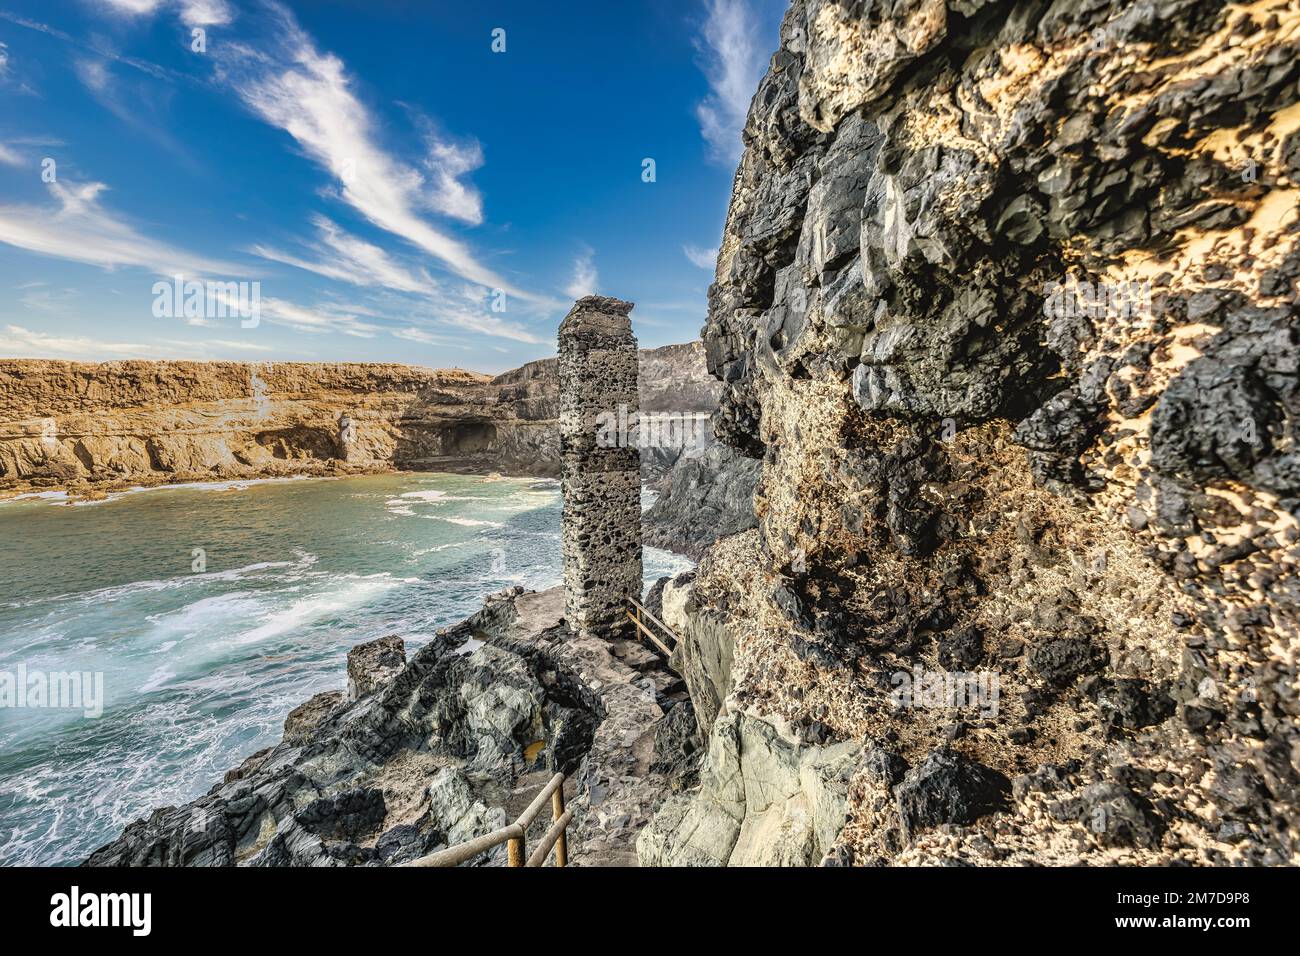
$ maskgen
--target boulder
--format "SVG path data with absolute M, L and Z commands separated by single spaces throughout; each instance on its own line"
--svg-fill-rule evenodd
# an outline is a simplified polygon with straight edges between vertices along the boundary
M 398 636 L 389 636 L 358 645 L 348 652 L 347 659 L 348 701 L 354 702 L 372 694 L 386 685 L 402 670 L 406 663 L 405 642 Z

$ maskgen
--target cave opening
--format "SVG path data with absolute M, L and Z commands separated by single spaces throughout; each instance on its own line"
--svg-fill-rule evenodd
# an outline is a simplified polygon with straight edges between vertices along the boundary
M 475 455 L 490 452 L 495 446 L 497 434 L 495 425 L 487 422 L 468 422 L 449 426 L 442 431 L 442 447 L 444 455 Z

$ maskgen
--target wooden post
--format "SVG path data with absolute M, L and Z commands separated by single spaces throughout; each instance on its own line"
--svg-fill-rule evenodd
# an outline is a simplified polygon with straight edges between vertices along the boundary
M 564 830 L 560 832 L 555 845 L 556 867 L 567 867 L 567 834 Z M 563 792 L 563 785 L 557 787 L 552 796 L 552 802 L 553 820 L 560 821 L 565 812 L 565 804 Z
M 524 838 L 513 838 L 508 841 L 508 867 L 523 867 L 524 863 Z

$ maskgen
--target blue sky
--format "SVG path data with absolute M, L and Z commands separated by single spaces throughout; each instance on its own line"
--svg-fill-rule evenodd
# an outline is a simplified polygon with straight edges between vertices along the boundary
M 575 296 L 592 291 L 634 300 L 634 326 L 644 347 L 697 338 L 749 100 L 777 42 L 782 0 L 627 0 L 557 4 L 371 0 L 0 0 L 0 355 L 99 360 L 138 358 L 404 362 L 496 372 L 554 352 L 554 331 Z M 236 316 L 155 317 L 154 283 L 179 273 L 189 281 L 260 282 L 260 322 L 249 329 Z M 654 182 L 643 181 L 644 160 L 654 159 Z M 493 51 L 495 30 L 504 30 L 504 52 Z

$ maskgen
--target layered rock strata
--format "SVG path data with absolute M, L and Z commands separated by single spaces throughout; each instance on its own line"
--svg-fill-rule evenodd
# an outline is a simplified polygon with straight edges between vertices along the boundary
M 1300 849 L 1300 458 L 1300 313 L 1300 15 L 1293 4 L 1152 0 L 1124 3 L 794 0 L 749 114 L 704 334 L 710 368 L 725 385 L 716 433 L 761 464 L 756 527 L 711 547 L 682 610 L 730 645 L 731 663 L 697 792 L 673 798 L 641 841 L 644 861 L 747 862 L 756 859 L 870 863 L 1294 864 Z M 808 804 L 818 791 L 789 781 L 828 747 L 860 747 L 836 841 L 800 835 L 801 855 L 762 846 L 748 835 L 766 828 L 772 793 Z
M 0 492 L 60 488 L 87 491 L 123 483 L 140 484 L 304 474 L 337 474 L 388 469 L 468 470 L 559 477 L 557 360 L 543 359 L 494 377 L 457 369 L 433 370 L 413 366 L 353 363 L 115 362 L 91 363 L 0 358 Z M 683 423 L 700 421 L 695 443 L 673 440 L 644 450 L 646 479 L 663 477 L 682 453 L 711 443 L 706 417 L 716 409 L 720 385 L 707 374 L 700 342 L 642 351 L 639 406 L 664 426 L 656 433 L 676 439 Z

